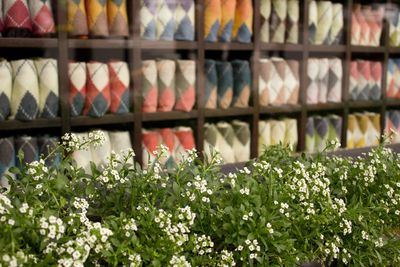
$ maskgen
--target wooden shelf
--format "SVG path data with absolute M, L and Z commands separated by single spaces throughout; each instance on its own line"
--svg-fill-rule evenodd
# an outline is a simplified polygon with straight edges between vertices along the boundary
M 381 100 L 379 101 L 349 101 L 349 107 L 352 108 L 358 109 L 359 108 L 374 108 L 381 107 L 383 103 Z
M 400 47 L 389 47 L 389 53 L 392 54 L 400 54 Z
M 0 47 L 5 48 L 34 48 L 38 49 L 49 48 L 57 48 L 58 46 L 58 39 L 56 38 L 16 38 L 0 37 Z M 0 55 L 3 56 L 5 55 Z
M 145 40 L 141 40 L 139 44 L 142 50 L 193 50 L 198 48 L 198 46 L 197 42 L 183 41 L 157 41 Z
M 385 53 L 386 49 L 385 47 L 379 47 L 361 46 L 351 46 L 351 52 L 356 53 L 381 53 L 381 54 Z
M 296 105 L 288 105 L 274 106 L 260 107 L 260 114 L 282 114 L 297 113 L 301 111 L 302 110 L 302 106 L 298 104 Z
M 238 108 L 220 109 L 205 109 L 205 117 L 208 118 L 230 117 L 241 116 L 252 115 L 253 113 L 253 108 L 251 107 L 247 107 L 249 108 Z
M 145 122 L 167 121 L 193 119 L 197 118 L 198 114 L 197 110 L 192 110 L 194 111 L 186 112 L 175 111 L 167 112 L 162 112 L 146 113 L 142 113 L 142 120 Z
M 400 108 L 400 99 L 387 99 L 386 102 L 387 106 L 390 107 L 396 107 Z
M 347 51 L 347 47 L 344 45 L 309 45 L 309 51 L 311 52 L 330 53 L 344 53 Z
M 57 118 L 53 119 L 38 119 L 30 121 L 29 121 L 8 120 L 0 122 L 0 131 L 24 130 L 34 129 L 47 128 L 57 128 L 62 126 L 61 120 L 60 118 Z
M 341 110 L 344 108 L 344 104 L 342 103 L 322 103 L 320 104 L 311 104 L 306 106 L 307 111 L 313 111 L 311 112 L 318 111 L 326 111 L 333 110 L 331 111 L 337 110 Z
M 133 113 L 128 113 L 126 114 L 108 114 L 102 117 L 96 118 L 86 116 L 72 117 L 70 122 L 72 127 L 83 126 L 97 126 L 115 124 L 133 123 L 134 122 L 134 118 Z
M 260 46 L 261 51 L 272 51 L 295 52 L 301 52 L 304 50 L 304 46 L 300 44 L 278 44 L 272 43 L 274 44 L 266 43 L 261 43 Z
M 232 43 L 234 42 L 228 43 L 221 43 L 205 42 L 204 46 L 205 48 L 205 50 L 214 50 L 229 51 L 234 50 L 253 51 L 254 49 L 254 44 L 252 43 Z
M 75 48 L 96 49 L 122 49 L 133 48 L 133 43 L 131 40 L 125 39 L 69 39 L 68 42 L 68 47 L 71 48 Z

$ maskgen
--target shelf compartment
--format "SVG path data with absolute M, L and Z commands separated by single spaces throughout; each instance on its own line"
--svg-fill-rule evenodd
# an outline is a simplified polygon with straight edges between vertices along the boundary
M 252 43 L 233 43 L 235 42 L 227 43 L 221 43 L 205 42 L 205 49 L 208 50 L 215 50 L 226 51 L 237 50 L 250 51 L 254 50 L 254 44 Z
M 194 111 L 186 112 L 175 111 L 167 112 L 160 112 L 146 113 L 142 113 L 142 119 L 144 122 L 159 121 L 164 121 L 169 120 L 167 121 L 178 120 L 182 120 L 193 119 L 197 118 L 198 114 L 197 110 L 192 110 Z
M 77 48 L 98 49 L 122 49 L 133 48 L 133 42 L 132 40 L 124 39 L 69 39 L 68 42 L 68 47 L 71 48 Z
M 72 127 L 81 126 L 90 126 L 101 125 L 116 124 L 133 123 L 134 121 L 134 117 L 133 113 L 127 113 L 125 114 L 108 114 L 102 117 L 96 118 L 86 116 L 72 117 L 71 118 L 71 125 Z
M 296 113 L 300 112 L 302 110 L 302 106 L 299 104 L 295 104 L 297 105 L 290 105 L 272 106 L 268 106 L 260 107 L 260 114 L 279 114 Z
M 249 108 L 239 108 L 219 109 L 205 109 L 205 117 L 208 118 L 228 117 L 252 115 L 254 109 L 251 107 L 247 107 Z
M 57 128 L 62 126 L 61 120 L 60 118 L 57 118 L 53 119 L 37 119 L 30 121 L 29 121 L 8 120 L 0 122 L 0 131 L 24 130 L 34 129 L 45 128 Z
M 267 43 L 261 43 L 261 46 L 260 44 L 261 51 L 273 51 L 296 52 L 301 52 L 304 50 L 304 46 L 301 44 L 285 44 Z
M 22 48 L 26 47 L 31 48 L 39 48 L 37 49 L 46 48 L 57 48 L 58 46 L 58 39 L 56 38 L 13 38 L 3 37 L 1 38 L 0 39 L 0 47 L 7 48 L 5 47 L 12 48 Z
M 198 43 L 195 41 L 163 41 L 141 40 L 140 42 L 140 46 L 142 50 L 193 50 L 198 48 Z

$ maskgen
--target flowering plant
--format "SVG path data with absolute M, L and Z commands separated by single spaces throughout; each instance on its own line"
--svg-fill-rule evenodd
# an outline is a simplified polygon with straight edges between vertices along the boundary
M 383 147 L 379 147 L 363 157 L 350 159 L 320 154 L 314 157 L 304 155 L 292 156 L 289 147 L 270 147 L 261 157 L 234 173 L 222 174 L 220 167 L 222 163 L 218 154 L 203 161 L 198 158 L 196 151 L 189 151 L 189 155 L 174 171 L 164 169 L 156 159 L 146 171 L 130 163 L 134 153 L 129 149 L 120 154 L 112 153 L 106 166 L 92 166 L 92 175 L 79 168 L 69 155 L 75 150 L 86 149 L 91 145 L 100 145 L 104 138 L 100 132 L 95 132 L 86 140 L 71 134 L 66 134 L 55 152 L 66 155 L 58 167 L 46 167 L 45 159 L 29 164 L 23 169 L 10 170 L 20 179 L 10 181 L 11 189 L 0 193 L 0 266 L 40 265 L 77 266 L 89 265 L 100 266 L 233 266 L 237 265 L 260 266 L 295 266 L 305 262 L 314 261 L 362 266 L 368 265 L 379 266 L 395 265 L 400 262 L 399 239 L 396 229 L 400 219 L 400 166 L 399 155 Z M 164 147 L 157 156 L 162 157 Z

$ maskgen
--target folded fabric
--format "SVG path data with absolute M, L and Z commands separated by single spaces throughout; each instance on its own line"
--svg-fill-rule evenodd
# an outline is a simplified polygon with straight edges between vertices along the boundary
M 188 151 L 191 150 L 195 149 L 196 145 L 195 146 L 195 141 L 193 133 L 193 130 L 189 127 L 177 127 L 173 129 L 174 133 L 178 140 L 177 148 L 175 152 L 175 158 L 177 163 L 179 163 L 185 160 L 188 156 Z
M 71 116 L 77 116 L 81 115 L 85 104 L 86 94 L 86 82 L 87 78 L 86 63 L 82 62 L 69 62 L 69 101 L 71 109 Z
M 68 24 L 67 28 L 70 35 L 75 36 L 83 36 L 88 35 L 87 17 L 86 12 L 85 5 L 85 1 L 83 0 L 67 0 L 68 11 L 67 12 L 67 18 Z
M 38 75 L 39 89 L 39 113 L 41 118 L 54 118 L 58 116 L 59 104 L 59 92 L 58 73 L 58 69 L 57 60 L 53 59 L 48 59 L 42 58 L 34 61 L 36 69 Z
M 108 27 L 110 36 L 123 36 L 125 37 L 129 35 L 128 19 L 127 12 L 126 0 L 107 0 L 107 9 Z
M 382 88 L 381 84 L 382 80 L 382 63 L 380 62 L 371 62 L 371 88 L 369 98 L 370 100 L 374 100 L 376 101 L 381 99 L 381 94 Z
M 369 120 L 367 134 L 367 142 L 368 146 L 375 146 L 379 145 L 380 142 L 381 130 L 380 122 L 381 118 L 380 114 L 376 113 L 367 113 L 366 117 L 367 116 Z
M 288 43 L 297 44 L 299 40 L 299 23 L 300 13 L 299 0 L 287 0 L 287 15 L 286 36 L 286 42 Z
M 176 66 L 175 61 L 171 60 L 159 60 L 157 62 L 158 84 L 158 88 L 159 92 L 158 95 L 158 110 L 164 112 L 172 111 L 175 104 L 175 74 Z
M 95 36 L 104 37 L 109 35 L 108 23 L 107 18 L 107 1 L 103 0 L 85 0 L 87 16 L 87 21 L 89 32 L 92 36 Z
M 175 13 L 177 5 L 177 4 L 176 0 L 158 0 L 157 26 L 157 39 L 162 40 L 173 40 L 174 38 L 176 24 L 175 26 Z
M 229 123 L 223 122 L 219 122 L 216 126 L 218 130 L 219 134 L 218 136 L 217 134 L 217 150 L 219 151 L 224 162 L 229 164 L 231 163 L 235 163 L 235 152 L 233 146 L 235 135 L 234 131 L 232 127 Z
M 270 26 L 270 41 L 273 43 L 284 43 L 285 41 L 286 28 L 287 10 L 287 1 L 279 0 L 271 0 L 272 2 Z
M 316 139 L 316 130 L 313 117 L 308 117 L 310 118 L 307 118 L 306 128 L 305 139 L 305 151 L 309 153 L 313 153 L 317 150 Z
M 234 22 L 233 29 L 233 39 L 238 42 L 243 43 L 250 43 L 252 38 L 253 30 L 253 7 L 252 0 L 239 0 L 236 4 L 236 9 Z
M 316 35 L 318 22 L 318 9 L 316 1 L 310 1 L 309 4 L 309 10 L 308 27 L 309 43 L 311 44 L 315 44 L 316 39 Z
M 108 67 L 110 83 L 111 100 L 110 111 L 113 113 L 128 113 L 130 110 L 130 75 L 129 68 L 127 63 L 122 61 L 112 61 L 108 63 Z
M 261 0 L 260 12 L 261 16 L 261 21 L 260 38 L 261 42 L 266 42 L 267 44 L 270 40 L 270 27 L 271 7 L 271 0 Z
M 319 60 L 319 64 L 318 83 L 318 103 L 326 103 L 327 101 L 328 90 L 329 82 L 329 60 L 326 58 L 322 58 L 320 59 Z
M 88 149 L 84 150 L 75 150 L 72 155 L 72 157 L 75 161 L 77 165 L 78 168 L 82 168 L 85 172 L 87 174 L 92 174 L 91 165 L 92 160 L 93 162 L 92 156 L 91 149 Z M 88 138 L 88 134 L 86 133 L 75 133 L 76 136 L 80 139 L 84 139 Z
M 342 98 L 342 86 L 343 72 L 342 63 L 341 59 L 337 58 L 332 58 L 334 59 L 329 59 L 329 78 L 328 85 L 327 98 L 327 102 L 337 103 L 341 102 Z
M 267 147 L 271 145 L 271 126 L 270 121 L 259 121 L 259 129 L 258 148 L 258 156 L 261 156 Z
M 370 29 L 363 12 L 363 7 L 359 4 L 355 4 L 354 7 L 353 12 L 354 12 L 359 25 L 360 25 L 360 36 L 359 45 L 365 46 L 369 44 L 370 34 Z
M 285 121 L 281 120 L 272 120 L 270 121 L 271 129 L 271 145 L 277 145 L 284 144 L 285 138 L 286 126 Z
M 38 35 L 43 35 L 55 33 L 55 25 L 53 17 L 51 0 L 29 0 L 29 4 L 30 16 L 32 20 L 33 28 L 32 26 L 33 34 Z
M 251 83 L 252 79 L 250 66 L 248 61 L 240 60 L 235 60 L 231 62 L 233 70 L 233 95 L 232 106 L 241 108 L 248 107 L 251 93 Z
M 364 17 L 368 31 L 369 35 L 364 38 L 366 38 L 366 42 L 365 45 L 372 46 L 372 42 L 375 37 L 373 36 L 379 33 L 378 32 L 374 33 L 372 28 L 373 24 L 375 24 L 375 20 L 372 16 L 372 10 L 371 6 L 367 5 L 363 5 L 365 6 L 362 6 L 362 16 Z M 379 43 L 379 40 L 378 41 Z
M 109 135 L 111 146 L 111 151 L 113 151 L 119 155 L 121 156 L 125 156 L 127 155 L 126 151 L 129 149 L 132 149 L 132 145 L 129 132 L 127 131 L 111 131 L 108 133 Z M 134 162 L 132 157 L 128 159 L 127 163 L 133 164 Z
M 45 160 L 46 166 L 50 167 L 53 166 L 57 166 L 61 161 L 61 155 L 56 149 L 58 145 L 58 138 L 54 137 L 52 137 L 45 135 L 47 136 L 42 136 L 38 138 L 38 144 L 39 152 L 43 159 Z
M 329 36 L 330 30 L 332 26 L 333 20 L 333 11 L 332 2 L 328 1 L 318 1 L 317 4 L 318 13 L 318 17 L 317 28 L 315 38 L 315 44 L 328 44 L 330 43 Z
M 393 98 L 400 98 L 400 59 L 396 59 L 394 60 L 395 64 L 395 67 L 393 77 L 394 77 L 395 95 L 393 95 Z
M 330 115 L 327 117 L 328 123 L 328 138 L 330 141 L 335 140 L 337 140 L 340 144 L 341 140 L 342 130 L 343 121 L 342 117 L 341 117 L 337 115 Z
M 142 112 L 156 112 L 157 108 L 158 94 L 158 90 L 157 69 L 157 65 L 155 60 L 143 60 L 142 63 L 142 89 L 143 103 Z
M 39 87 L 36 69 L 34 64 L 32 60 L 16 60 L 11 62 L 13 73 L 13 86 L 11 100 L 11 112 L 12 118 L 19 120 L 28 121 L 32 120 L 36 118 L 39 111 Z
M 109 109 L 111 103 L 111 99 L 109 77 L 109 73 L 107 65 L 103 63 L 93 61 L 86 64 L 87 68 L 87 83 L 86 87 L 87 91 L 87 95 L 83 115 L 87 116 L 96 117 L 101 117 L 105 115 Z
M 207 59 L 205 61 L 205 92 L 204 103 L 206 109 L 216 109 L 217 107 L 218 84 L 218 77 L 216 65 L 216 61 Z
M 332 21 L 332 25 L 330 30 L 329 35 L 330 44 L 340 44 L 342 41 L 343 34 L 344 20 L 343 10 L 343 6 L 344 5 L 336 3 L 332 5 L 332 12 L 333 16 Z
M 161 164 L 162 165 L 169 169 L 173 168 L 176 164 L 175 159 L 175 149 L 176 151 L 178 145 L 178 141 L 172 129 L 170 128 L 165 128 L 163 129 L 159 129 L 158 131 L 161 139 L 161 143 L 167 148 L 165 154 L 162 155 L 159 160 Z
M 232 102 L 233 96 L 233 73 L 232 66 L 230 62 L 219 62 L 219 60 L 216 64 L 217 73 L 218 77 L 218 107 L 222 109 L 226 109 L 230 107 Z
M 298 133 L 297 120 L 295 119 L 290 119 L 288 118 L 283 120 L 285 124 L 285 132 L 283 144 L 286 145 L 291 145 L 293 148 L 295 152 L 297 147 L 298 141 Z
M 3 5 L 1 0 L 0 2 L 0 37 L 2 36 L 3 28 L 4 28 L 3 15 Z
M 359 23 L 358 18 L 360 12 L 358 9 L 360 9 L 360 7 L 359 5 L 355 5 L 353 6 L 352 17 L 352 24 L 351 40 L 351 44 L 354 45 L 360 45 L 360 41 L 361 35 L 362 25 Z M 356 10 L 357 9 L 357 12 Z
M 219 37 L 219 41 L 224 42 L 230 42 L 232 38 L 232 35 L 235 17 L 236 4 L 237 0 L 221 0 L 221 23 L 219 29 L 218 35 Z
M 371 16 L 368 22 L 371 30 L 370 35 L 371 33 L 370 40 L 370 45 L 372 46 L 379 47 L 383 29 L 383 22 L 385 15 L 385 9 L 382 5 L 376 4 L 372 6 L 372 9 Z
M 1 80 L 0 87 L 0 121 L 6 120 L 10 114 L 11 97 L 12 93 L 12 70 L 11 66 L 9 62 L 3 59 L 0 59 L 0 82 Z
M 188 112 L 192 110 L 195 103 L 196 95 L 196 62 L 193 60 L 177 60 L 176 65 L 176 78 L 175 82 L 176 96 L 175 110 Z
M 250 127 L 248 123 L 236 120 L 235 120 L 233 121 L 232 122 L 232 126 L 235 136 L 233 140 L 233 148 L 235 156 L 235 162 L 246 162 L 250 160 L 250 152 L 251 134 Z
M 157 19 L 158 1 L 152 0 L 141 0 L 140 19 L 140 27 L 141 37 L 148 40 L 156 40 L 157 36 Z
M 350 99 L 354 101 L 358 99 L 358 95 L 359 89 L 358 90 L 359 85 L 358 84 L 360 77 L 359 68 L 358 70 L 358 65 L 357 61 L 352 61 L 350 64 L 350 82 L 349 89 Z
M 92 157 L 93 163 L 97 165 L 98 167 L 104 165 L 108 163 L 108 159 L 111 154 L 112 149 L 111 145 L 111 141 L 108 132 L 104 131 L 102 131 L 104 134 L 105 139 L 102 145 L 100 146 L 90 146 L 90 149 Z
M 360 113 L 356 113 L 355 116 L 357 121 L 358 129 L 356 127 L 356 130 L 354 134 L 354 138 L 355 148 L 360 148 L 368 146 L 367 140 L 368 128 L 370 122 L 368 117 L 366 114 Z
M 387 4 L 386 9 L 386 18 L 389 24 L 389 44 L 391 47 L 395 47 L 400 45 L 400 33 L 399 28 L 400 24 L 399 15 L 399 9 L 397 5 L 391 4 Z
M 386 112 L 385 129 L 386 134 L 390 136 L 391 134 L 392 136 L 392 140 L 391 141 L 393 144 L 398 143 L 400 143 L 400 111 L 393 111 L 395 110 Z M 392 133 L 393 132 L 395 133 L 393 136 Z
M 286 63 L 284 77 L 285 98 L 284 103 L 287 104 L 296 104 L 298 103 L 300 87 L 299 61 L 295 60 L 287 60 Z
M 3 0 L 3 8 L 4 28 L 5 36 L 12 37 L 24 37 L 29 36 L 32 30 L 32 22 L 27 1 L 28 0 Z
M 204 123 L 204 154 L 206 158 L 206 159 L 210 160 L 212 155 L 217 152 L 220 152 L 218 147 L 220 142 L 222 138 L 215 124 Z M 232 152 L 231 154 L 233 158 L 233 151 L 231 151 Z
M 143 129 L 142 132 L 142 146 L 143 150 L 142 154 L 143 164 L 143 168 L 146 168 L 155 160 L 157 152 L 161 143 L 161 140 L 158 132 L 154 130 L 147 130 Z
M 273 57 L 272 59 L 271 57 L 272 64 L 272 68 L 270 74 L 270 76 L 268 82 L 269 98 L 271 106 L 272 105 L 280 105 L 285 104 L 286 97 L 285 78 L 285 70 L 287 69 L 287 65 L 284 59 L 275 57 Z
M 356 143 L 355 142 L 355 138 L 359 138 L 360 133 L 357 121 L 355 115 L 351 114 L 348 117 L 347 139 L 347 143 L 346 147 L 350 149 L 355 148 Z
M 319 59 L 313 58 L 308 59 L 307 75 L 308 79 L 307 96 L 307 104 L 317 104 L 319 99 Z
M 358 60 L 357 63 L 358 68 L 359 72 L 358 85 L 357 87 L 358 91 L 357 100 L 369 100 L 369 97 L 371 93 L 371 88 L 371 62 L 370 61 L 362 60 Z
M 269 85 L 270 77 L 273 71 L 273 67 L 272 63 L 270 59 L 260 59 L 259 64 L 260 69 L 259 74 L 259 97 L 260 105 L 263 106 L 268 106 L 270 103 L 270 94 Z
M 222 11 L 221 0 L 205 0 L 204 3 L 204 12 L 205 16 L 204 21 L 204 39 L 207 41 L 212 42 L 216 42 L 218 39 L 218 34 L 221 23 Z
M 389 58 L 388 60 L 387 79 L 387 87 L 386 94 L 388 98 L 395 98 L 398 90 L 399 89 L 395 87 L 394 78 L 395 72 L 395 68 L 397 68 L 396 64 L 394 60 Z
M 0 138 L 0 186 L 4 187 L 8 187 L 8 182 L 6 178 L 5 180 L 5 175 L 9 174 L 8 171 L 10 168 L 15 166 L 15 161 L 16 157 L 14 145 L 14 139 L 13 137 L 10 137 L 6 138 Z
M 175 40 L 179 40 L 192 41 L 195 39 L 195 4 L 194 0 L 177 0 L 177 5 L 175 17 L 176 23 L 175 36 L 174 34 Z
M 17 157 L 16 161 L 16 165 L 21 168 L 24 168 L 26 164 L 39 160 L 39 150 L 38 146 L 37 139 L 36 137 L 24 136 L 20 136 L 22 137 L 17 137 L 15 140 L 15 149 Z M 22 159 L 21 160 L 18 158 L 20 154 L 22 155 Z
M 325 150 L 329 139 L 328 122 L 327 118 L 319 116 L 315 116 L 314 118 L 315 136 L 316 150 L 317 152 L 321 152 Z

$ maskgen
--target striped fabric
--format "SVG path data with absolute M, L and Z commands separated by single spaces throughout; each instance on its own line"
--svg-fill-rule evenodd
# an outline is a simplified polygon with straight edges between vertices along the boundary
M 283 120 L 285 124 L 285 135 L 283 144 L 292 146 L 294 151 L 296 151 L 297 146 L 298 142 L 298 124 L 296 119 L 290 119 L 288 118 Z
M 349 89 L 350 99 L 354 101 L 358 99 L 358 82 L 360 74 L 358 68 L 358 66 L 357 61 L 352 61 L 350 64 L 350 82 Z
M 252 38 L 253 30 L 253 12 L 254 14 L 252 0 L 239 0 L 236 4 L 236 9 L 234 22 L 233 29 L 233 39 L 238 42 L 243 43 L 250 43 Z
M 10 137 L 6 138 L 0 138 L 0 187 L 8 187 L 8 182 L 5 176 L 9 174 L 8 171 L 10 168 L 15 166 L 16 157 L 14 145 L 14 139 L 13 137 Z
M 329 142 L 328 120 L 327 118 L 319 116 L 315 116 L 314 118 L 315 136 L 316 152 L 321 152 L 325 150 L 327 146 L 328 140 Z
M 100 146 L 92 146 L 90 147 L 91 155 L 93 162 L 97 167 L 101 167 L 106 164 L 108 163 L 108 159 L 111 154 L 112 149 L 111 145 L 111 141 L 108 132 L 100 130 L 104 133 L 104 135 L 105 139 L 103 144 Z
M 261 42 L 265 42 L 266 43 L 270 42 L 270 27 L 271 7 L 271 0 L 261 0 L 261 8 L 260 12 L 261 16 L 261 23 L 260 36 Z
M 171 60 L 158 60 L 157 63 L 158 85 L 158 91 L 159 89 L 158 98 L 158 111 L 167 112 L 172 110 L 175 104 L 175 74 L 176 66 L 175 61 Z
M 205 95 L 204 104 L 206 109 L 215 109 L 217 108 L 218 82 L 218 78 L 216 66 L 216 62 L 213 60 L 206 59 L 205 62 Z
M 344 5 L 336 3 L 332 5 L 333 18 L 332 21 L 332 26 L 329 33 L 329 43 L 332 44 L 338 44 L 342 43 L 343 34 L 344 20 L 343 10 L 343 6 Z
M 157 39 L 162 40 L 173 40 L 174 38 L 175 30 L 176 26 L 175 19 L 175 15 L 177 4 L 176 0 L 158 0 L 158 4 L 157 23 Z
M 57 152 L 53 153 L 57 148 L 58 144 L 59 141 L 57 137 L 51 137 L 47 135 L 39 137 L 38 138 L 38 143 L 39 153 L 41 157 L 45 159 L 46 166 L 50 167 L 53 166 L 58 166 L 61 161 L 61 154 Z
M 326 103 L 327 101 L 328 90 L 329 82 L 329 59 L 325 58 L 321 58 L 323 59 L 319 59 L 319 63 L 318 84 L 318 103 Z
M 28 164 L 34 161 L 38 161 L 39 159 L 39 151 L 37 139 L 36 137 L 24 136 L 20 136 L 22 137 L 17 137 L 15 140 L 15 149 L 17 157 L 16 162 L 17 167 L 24 168 L 26 164 Z M 21 162 L 18 157 L 21 153 L 22 157 Z
M 33 120 L 37 117 L 39 110 L 39 86 L 36 69 L 34 64 L 32 60 L 16 60 L 11 62 L 13 73 L 13 85 L 11 99 L 11 112 L 12 118 L 19 120 L 28 121 Z
M 32 31 L 32 21 L 30 15 L 29 8 L 26 0 L 3 0 L 3 10 L 4 26 L 4 30 L 9 37 L 24 37 L 25 34 Z
M 33 30 L 33 34 L 38 35 L 43 35 L 48 34 L 55 33 L 55 23 L 53 17 L 52 9 L 51 0 L 29 0 L 29 4 L 30 14 L 32 21 L 33 25 L 32 30 Z
M 175 16 L 176 24 L 176 28 L 174 38 L 175 36 L 175 40 L 180 40 L 191 41 L 195 40 L 195 4 L 194 0 L 177 0 L 178 2 Z
M 205 25 L 204 26 L 204 39 L 207 41 L 212 42 L 216 42 L 218 39 L 218 34 L 221 23 L 222 12 L 221 7 L 221 0 L 205 0 L 204 3 L 204 8 L 205 8 L 204 12 L 205 16 L 204 21 Z
M 104 37 L 109 35 L 109 33 L 107 15 L 107 1 L 101 0 L 85 0 L 86 9 L 87 15 L 87 20 L 89 32 L 92 36 L 95 36 Z
M 72 157 L 76 163 L 76 164 L 78 168 L 82 168 L 86 174 L 92 174 L 91 167 L 91 163 L 93 160 L 92 156 L 91 149 L 87 149 L 85 150 L 77 150 L 73 152 Z M 88 138 L 88 133 L 74 133 L 79 139 L 83 139 Z
M 272 120 L 270 121 L 271 129 L 271 145 L 277 145 L 284 144 L 285 139 L 285 135 L 286 127 L 285 121 L 281 120 Z
M 163 128 L 165 129 L 159 129 L 158 132 L 161 139 L 161 143 L 167 148 L 167 152 L 160 157 L 160 161 L 161 165 L 165 166 L 165 168 L 170 169 L 176 166 L 175 157 L 175 151 L 177 148 L 178 144 L 178 140 L 174 133 L 172 129 L 168 128 Z
M 82 62 L 70 62 L 69 65 L 69 101 L 71 109 L 71 116 L 77 116 L 81 115 L 85 104 L 86 96 L 86 82 L 87 78 L 86 63 Z
M 10 114 L 11 97 L 12 93 L 12 70 L 11 66 L 9 62 L 3 59 L 0 59 L 0 82 L 1 80 L 0 87 L 0 121 L 6 120 Z
M 371 88 L 370 92 L 369 99 L 372 100 L 376 101 L 381 99 L 382 91 L 382 63 L 380 62 L 371 62 Z
M 316 143 L 316 131 L 313 117 L 309 117 L 307 120 L 306 126 L 305 145 L 305 151 L 309 153 L 313 153 L 316 152 L 317 148 Z
M 68 24 L 67 28 L 70 35 L 75 36 L 84 36 L 88 34 L 87 18 L 85 6 L 85 1 L 83 0 L 67 0 L 67 4 L 68 8 L 67 17 Z
M 319 1 L 318 3 L 317 1 L 318 16 L 318 20 L 316 33 L 315 38 L 315 44 L 329 44 L 329 36 L 330 30 L 332 26 L 333 20 L 333 12 L 332 3 L 328 1 Z
M 307 74 L 308 78 L 307 97 L 307 104 L 317 104 L 319 99 L 319 59 L 313 58 L 309 58 L 308 61 Z
M 128 149 L 132 148 L 132 145 L 129 132 L 127 131 L 112 131 L 108 132 L 111 144 L 111 150 L 123 157 L 127 155 L 126 152 Z M 127 163 L 134 164 L 133 158 L 129 158 L 127 162 Z
M 241 108 L 248 107 L 251 93 L 251 81 L 252 79 L 250 66 L 248 61 L 240 60 L 235 60 L 231 62 L 233 70 L 233 95 L 232 106 Z
M 300 13 L 299 0 L 287 0 L 287 16 L 286 37 L 286 42 L 288 43 L 297 44 L 299 40 L 299 25 Z
M 142 63 L 142 91 L 143 101 L 142 112 L 156 112 L 157 108 L 158 94 L 158 90 L 157 69 L 157 65 L 155 60 L 144 60 Z
M 341 102 L 342 98 L 342 86 L 343 72 L 342 63 L 340 59 L 338 58 L 332 58 L 334 59 L 329 59 L 329 80 L 328 85 L 327 102 L 337 103 Z
M 233 29 L 235 18 L 235 14 L 237 2 L 236 0 L 221 0 L 221 24 L 219 28 L 219 34 L 218 32 L 219 40 L 219 41 L 224 42 L 230 42 L 232 38 Z
M 309 42 L 310 44 L 314 44 L 316 40 L 316 36 L 318 21 L 318 10 L 316 1 L 310 1 L 309 4 L 309 11 L 308 26 Z
M 217 145 L 216 149 L 221 153 L 221 156 L 224 162 L 229 164 L 230 163 L 235 163 L 235 152 L 233 147 L 233 143 L 235 138 L 235 133 L 232 127 L 229 123 L 225 122 L 220 122 L 216 124 L 217 130 L 218 128 L 219 135 L 217 135 Z
M 216 66 L 218 78 L 218 107 L 222 109 L 228 109 L 231 105 L 233 97 L 233 73 L 232 66 L 230 62 L 217 62 Z
M 140 28 L 141 36 L 143 39 L 152 40 L 156 40 L 157 38 L 157 12 L 158 8 L 157 5 L 157 1 L 153 0 L 141 0 L 140 18 L 141 24 Z
M 129 68 L 127 63 L 122 61 L 112 61 L 108 63 L 108 67 L 110 83 L 111 103 L 110 108 L 110 112 L 115 113 L 128 113 L 130 110 L 130 75 Z
M 142 151 L 143 164 L 143 168 L 147 168 L 153 161 L 154 163 L 156 153 L 158 150 L 161 143 L 161 138 L 159 135 L 158 131 L 154 130 L 147 130 L 143 129 L 142 134 L 142 145 L 143 153 Z
M 296 104 L 298 103 L 300 88 L 300 79 L 299 66 L 299 62 L 295 60 L 287 60 L 286 63 L 284 77 L 285 98 L 284 103 L 287 104 Z
M 178 140 L 177 148 L 175 152 L 175 158 L 177 163 L 181 162 L 188 157 L 188 150 L 192 150 L 196 147 L 194 138 L 193 131 L 190 127 L 178 127 L 174 128 L 174 133 Z
M 128 20 L 127 9 L 127 4 L 126 0 L 108 0 L 107 3 L 107 10 L 108 24 L 109 32 L 110 36 L 120 36 L 127 37 L 129 34 Z
M 259 131 L 258 137 L 259 135 L 258 142 L 258 156 L 261 156 L 264 152 L 267 147 L 271 145 L 271 126 L 270 121 L 259 121 L 259 127 L 258 125 Z
M 287 14 L 287 1 L 277 0 L 271 0 L 272 4 L 271 14 L 270 29 L 270 42 L 275 43 L 284 43 L 285 41 L 286 26 Z
M 196 61 L 192 60 L 177 60 L 176 65 L 176 78 L 175 82 L 176 88 L 176 101 L 174 109 L 179 111 L 183 111 L 188 112 L 192 110 L 195 104 L 196 94 Z
M 34 61 L 36 67 L 36 71 L 38 75 L 39 89 L 39 114 L 41 118 L 54 118 L 58 116 L 59 104 L 59 94 L 58 73 L 58 69 L 57 60 L 53 59 L 48 59 L 42 58 Z
M 250 127 L 248 123 L 236 120 L 235 120 L 233 121 L 232 122 L 232 127 L 234 132 L 233 147 L 234 152 L 235 156 L 235 162 L 246 162 L 250 160 L 250 152 L 251 134 Z

